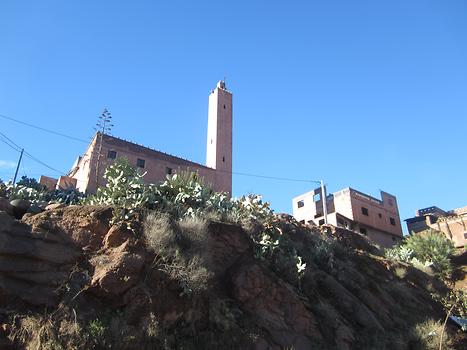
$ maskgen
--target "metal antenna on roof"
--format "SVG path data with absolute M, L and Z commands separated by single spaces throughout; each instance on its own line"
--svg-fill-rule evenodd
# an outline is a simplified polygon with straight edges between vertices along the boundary
M 115 125 L 111 124 L 112 117 L 109 111 L 105 108 L 101 115 L 98 118 L 95 129 L 97 131 L 98 143 L 97 147 L 98 147 L 96 167 L 96 191 L 99 185 L 99 167 L 101 155 L 102 148 L 103 134 L 110 134 L 111 128 Z

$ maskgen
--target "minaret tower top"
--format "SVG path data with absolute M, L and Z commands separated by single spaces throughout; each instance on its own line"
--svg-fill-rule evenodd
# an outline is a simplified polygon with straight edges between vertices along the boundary
M 221 80 L 217 84 L 216 88 L 209 94 L 208 121 L 207 148 L 206 166 L 217 170 L 216 177 L 216 188 L 229 188 L 231 193 L 232 183 L 232 94 L 226 88 L 225 81 Z

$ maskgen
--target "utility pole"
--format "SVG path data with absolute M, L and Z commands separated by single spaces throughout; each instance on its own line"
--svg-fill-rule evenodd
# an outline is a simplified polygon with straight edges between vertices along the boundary
M 13 181 L 13 186 L 15 185 L 17 176 L 19 169 L 23 154 L 24 150 L 25 149 L 21 149 L 20 157 L 19 158 L 15 173 Z
M 323 210 L 324 220 L 325 224 L 328 224 L 327 211 L 327 200 L 326 191 L 323 180 L 320 180 L 322 202 L 323 204 Z

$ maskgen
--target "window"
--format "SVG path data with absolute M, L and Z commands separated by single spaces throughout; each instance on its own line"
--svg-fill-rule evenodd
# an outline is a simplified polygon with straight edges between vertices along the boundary
M 379 218 L 382 218 L 382 214 L 380 213 L 378 213 Z
M 326 220 L 323 219 L 319 220 L 318 224 L 321 225 L 322 225 L 326 222 L 324 221 Z
M 136 166 L 140 168 L 144 168 L 145 166 L 145 160 L 143 159 L 137 159 Z
M 360 233 L 364 235 L 367 235 L 367 230 L 364 228 L 360 228 Z
M 369 214 L 369 212 L 367 208 L 363 207 L 361 207 L 362 214 L 366 216 L 370 215 Z
M 224 109 L 226 109 L 226 105 L 224 103 L 223 108 Z
M 168 167 L 166 167 L 166 173 L 167 175 L 171 175 L 173 171 L 172 168 Z
M 297 202 L 297 206 L 298 208 L 302 208 L 304 205 L 304 201 L 302 200 Z
M 394 237 L 392 237 L 392 241 L 396 241 L 396 238 Z
M 117 153 L 116 151 L 110 150 L 109 149 L 107 156 L 108 159 L 116 159 Z
M 394 218 L 390 218 L 390 224 L 394 226 L 396 225 L 395 219 Z
M 222 161 L 225 162 L 225 157 L 224 158 L 223 156 Z
M 321 193 L 316 193 L 315 195 L 314 193 L 313 200 L 315 202 L 317 202 L 321 200 Z

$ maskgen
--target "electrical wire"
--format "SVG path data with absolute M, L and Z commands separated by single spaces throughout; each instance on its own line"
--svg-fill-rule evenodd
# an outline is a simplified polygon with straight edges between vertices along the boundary
M 31 154 L 28 152 L 24 150 L 24 155 L 49 169 L 62 175 L 66 173 L 61 171 L 54 168 L 35 157 Z M 0 132 L 0 136 L 1 136 L 5 139 L 0 139 L 3 142 L 9 146 L 13 149 L 19 152 L 24 148 L 21 147 L 12 140 L 5 135 L 4 133 Z M 4 140 L 6 139 L 7 141 Z
M 56 135 L 70 139 L 76 141 L 85 143 L 89 143 L 90 142 L 73 136 L 72 136 L 59 132 L 48 129 L 35 125 L 16 119 L 5 115 L 0 114 L 1 118 L 16 122 L 36 129 Z
M 232 171 L 232 172 L 227 171 L 218 169 L 214 169 L 217 171 L 215 172 L 221 172 L 236 175 L 244 176 L 274 180 L 285 181 L 297 182 L 314 183 L 320 183 L 320 181 L 314 180 L 299 179 L 293 178 L 279 177 L 263 175 L 248 173 L 240 172 L 236 172 Z
M 315 180 L 298 179 L 294 178 L 280 177 L 271 176 L 256 174 L 241 172 L 230 172 L 218 169 L 216 171 L 220 172 L 229 173 L 235 175 L 267 179 L 271 180 L 286 181 L 294 182 L 315 183 L 319 183 L 319 181 Z M 47 129 L 24 122 L 4 115 L 0 114 L 0 117 L 6 119 L 41 130 L 53 134 L 71 139 L 80 142 L 87 143 L 89 142 L 75 137 L 51 130 Z M 51 167 L 42 162 L 31 155 L 25 151 L 24 153 L 30 158 L 52 170 L 61 174 L 65 174 L 65 173 Z M 0 135 L 4 136 L 8 140 L 15 145 L 19 149 L 15 149 L 20 153 L 21 147 L 17 145 L 10 139 L 0 132 Z M 11 145 L 8 146 L 12 147 Z
M 13 149 L 18 152 L 21 152 L 21 147 L 19 146 L 14 142 L 10 139 L 4 134 L 0 132 L 0 137 L 1 135 L 4 139 L 4 140 L 0 139 L 0 141 L 1 141 L 6 144 Z M 7 141 L 5 141 L 6 138 Z
M 62 175 L 65 175 L 65 172 L 63 172 L 54 168 L 50 166 L 33 156 L 29 153 L 26 151 L 24 151 L 24 155 L 42 165 L 53 171 L 58 173 Z

